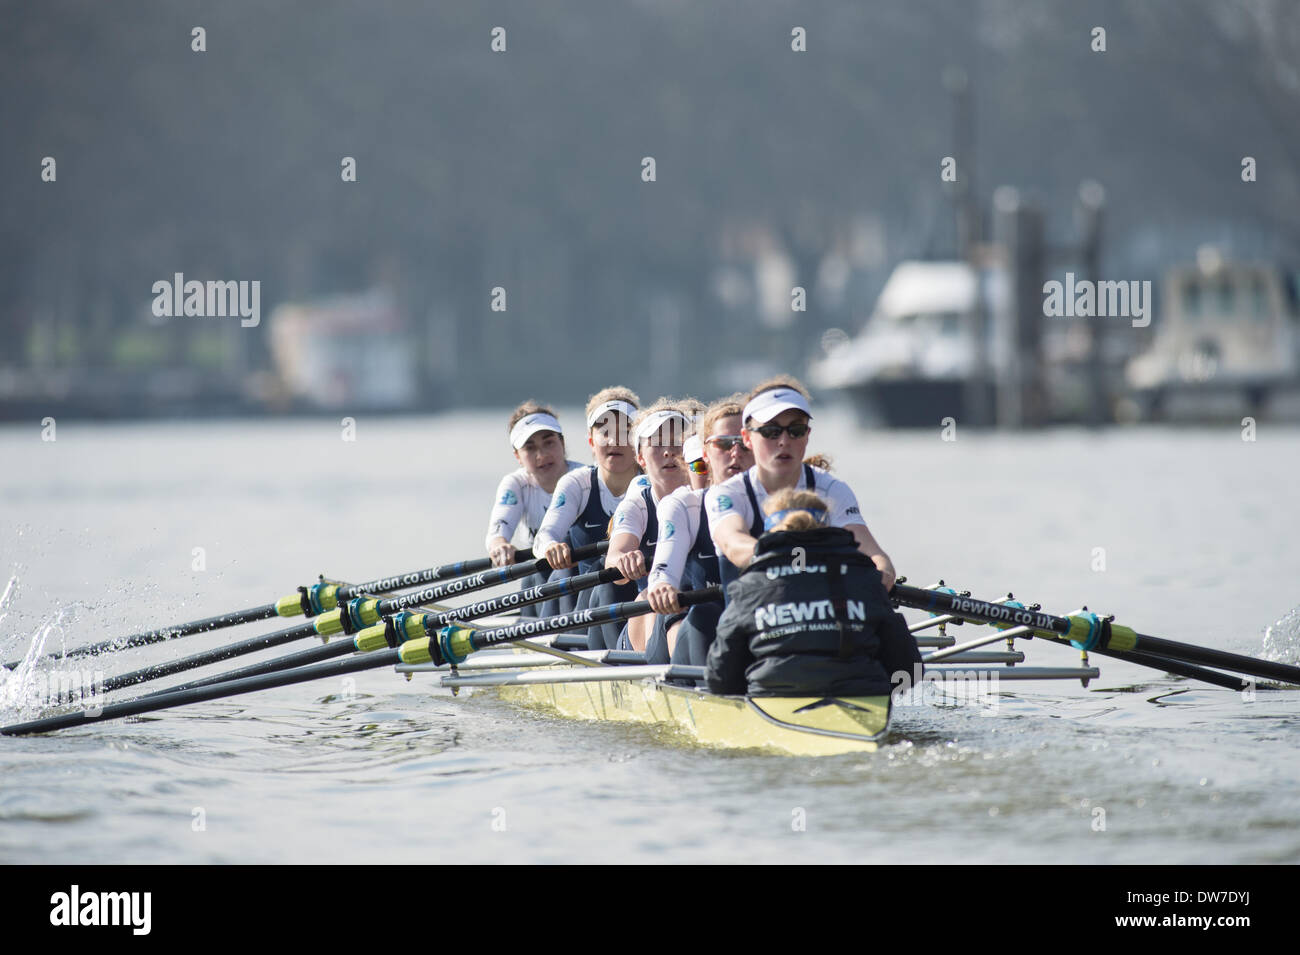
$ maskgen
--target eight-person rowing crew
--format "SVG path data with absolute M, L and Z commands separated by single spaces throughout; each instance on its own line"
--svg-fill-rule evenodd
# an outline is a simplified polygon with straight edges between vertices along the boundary
M 530 401 L 518 407 L 509 420 L 510 442 L 521 467 L 501 480 L 490 520 L 486 549 L 497 566 L 513 563 L 516 543 L 548 561 L 554 579 L 599 568 L 600 558 L 574 564 L 573 548 L 609 539 L 603 566 L 619 570 L 621 579 L 542 606 L 542 616 L 639 598 L 648 601 L 655 614 L 590 629 L 588 647 L 642 651 L 648 662 L 705 666 L 709 689 L 718 693 L 765 695 L 859 695 L 890 692 L 889 674 L 920 663 L 916 643 L 887 598 L 896 576 L 892 562 L 868 529 L 852 489 L 830 474 L 826 458 L 806 456 L 812 417 L 807 390 L 793 378 L 781 376 L 705 407 L 697 401 L 662 398 L 644 409 L 634 392 L 617 386 L 593 394 L 586 408 L 587 441 L 596 463 L 587 467 L 567 459 L 563 432 L 554 410 Z M 679 607 L 678 592 L 723 584 L 727 600 Z

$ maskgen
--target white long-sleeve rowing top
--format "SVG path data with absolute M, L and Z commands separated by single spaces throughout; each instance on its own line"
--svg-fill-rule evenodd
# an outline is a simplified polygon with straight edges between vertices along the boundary
M 700 529 L 700 522 L 704 520 L 703 503 L 705 489 L 693 489 L 688 486 L 677 489 L 658 504 L 659 527 L 653 565 L 649 573 L 648 586 L 666 582 L 677 589 L 681 589 L 684 570 Z
M 531 546 L 553 498 L 529 474 L 523 467 L 503 476 L 499 483 L 490 516 L 485 545 L 488 549 L 495 538 L 502 537 L 520 549 Z M 566 463 L 568 473 L 585 466 L 569 459 Z
M 600 496 L 601 509 L 611 517 L 623 499 L 623 495 L 614 495 L 599 478 L 598 473 L 588 466 L 582 466 L 562 476 L 556 486 L 555 493 L 533 542 L 534 552 L 540 554 L 552 542 L 565 540 L 569 530 L 586 508 L 594 483 Z M 646 478 L 639 474 L 629 485 L 627 493 L 639 490 Z M 597 537 L 604 537 L 602 524 Z M 597 527 L 587 529 L 596 533 Z

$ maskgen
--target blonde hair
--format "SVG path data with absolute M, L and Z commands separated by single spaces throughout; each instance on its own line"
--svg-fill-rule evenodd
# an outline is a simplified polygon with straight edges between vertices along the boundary
M 595 408 L 609 401 L 623 401 L 635 407 L 640 408 L 640 398 L 632 390 L 622 386 L 612 386 L 600 390 L 590 397 L 586 406 L 584 414 L 584 421 L 589 418 Z
M 832 459 L 827 455 L 823 453 L 816 453 L 804 458 L 803 463 L 829 472 L 832 468 Z
M 707 409 L 707 405 L 699 399 L 692 396 L 686 396 L 676 400 L 677 407 L 687 418 L 690 423 L 686 433 L 688 435 L 697 433 L 700 421 Z
M 554 410 L 550 407 L 539 403 L 530 398 L 519 405 L 510 415 L 506 432 L 511 432 L 516 424 L 525 417 L 532 414 L 543 413 L 558 418 Z
M 763 505 L 764 513 L 769 516 L 780 511 L 796 510 L 797 513 L 789 514 L 767 532 L 790 531 L 805 531 L 825 526 L 824 522 L 817 521 L 807 510 L 829 511 L 827 503 L 815 493 L 804 490 L 784 489 L 768 497 Z
M 740 416 L 743 412 L 746 399 L 743 394 L 737 393 L 717 400 L 708 406 L 699 422 L 697 432 L 704 441 L 713 436 L 713 429 L 721 419 L 731 416 Z

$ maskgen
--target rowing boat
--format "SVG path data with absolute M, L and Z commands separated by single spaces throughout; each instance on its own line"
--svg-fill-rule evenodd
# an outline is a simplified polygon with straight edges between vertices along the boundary
M 824 756 L 875 751 L 889 735 L 894 709 L 891 696 L 833 697 L 720 696 L 689 685 L 703 677 L 703 668 L 674 665 L 656 666 L 638 665 L 635 654 L 617 651 L 572 652 L 531 641 L 521 641 L 516 651 L 503 650 L 474 655 L 469 675 L 442 664 L 401 664 L 397 672 L 437 674 L 439 686 L 457 691 L 466 688 L 494 688 L 502 699 L 567 718 L 589 721 L 646 724 L 661 727 L 694 744 L 727 749 L 750 749 L 797 756 Z M 950 615 L 934 615 L 910 625 L 913 633 L 935 628 L 938 634 L 917 636 L 918 645 L 946 654 L 926 671 L 928 681 L 979 681 L 983 697 L 1003 679 L 1028 680 L 1079 679 L 1084 686 L 1100 675 L 1097 669 L 1088 665 L 1055 668 L 1019 666 L 1025 655 L 1013 648 L 1017 632 L 1003 629 L 954 650 L 955 639 L 946 632 L 947 625 L 959 621 Z M 972 645 L 1007 640 L 1006 652 L 978 652 Z
M 641 723 L 669 728 L 699 744 L 721 748 L 762 749 L 794 755 L 828 755 L 875 750 L 888 733 L 892 709 L 890 696 L 850 697 L 765 697 L 721 696 L 669 682 L 680 677 L 697 677 L 699 668 L 634 665 L 522 669 L 519 660 L 501 659 L 499 672 L 447 675 L 444 668 L 440 685 L 447 687 L 494 687 L 506 701 L 542 708 L 562 716 L 584 720 Z M 422 669 L 420 665 L 398 668 L 410 672 Z
M 677 728 L 702 745 L 726 748 L 765 749 L 794 755 L 817 756 L 875 750 L 888 733 L 892 709 L 889 696 L 842 698 L 794 697 L 728 697 L 672 685 L 654 678 L 595 682 L 571 681 L 501 687 L 502 698 L 544 707 L 566 717 L 593 720 L 644 723 Z

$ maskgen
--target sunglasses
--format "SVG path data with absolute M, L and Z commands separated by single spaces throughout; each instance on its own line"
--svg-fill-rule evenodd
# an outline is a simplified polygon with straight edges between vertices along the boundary
M 734 448 L 743 444 L 743 438 L 739 435 L 717 435 L 707 439 L 704 443 L 714 445 L 720 450 L 724 452 L 730 451 Z
M 793 439 L 799 439 L 804 437 L 811 431 L 810 426 L 807 422 L 797 421 L 784 426 L 773 424 L 768 424 L 752 429 L 767 440 L 777 440 L 784 431 Z
M 703 474 L 708 473 L 708 466 L 706 461 L 702 459 L 699 459 L 694 461 L 688 462 L 687 466 L 690 472 L 697 474 Z

